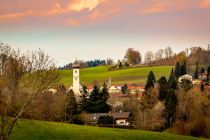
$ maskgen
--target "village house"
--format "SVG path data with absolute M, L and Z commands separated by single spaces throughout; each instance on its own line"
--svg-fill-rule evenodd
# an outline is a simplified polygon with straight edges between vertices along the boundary
M 133 84 L 128 86 L 128 90 L 129 90 L 131 94 L 135 94 L 142 93 L 145 91 L 145 86 L 142 84 Z
M 100 116 L 108 116 L 106 115 L 111 116 L 115 119 L 116 122 L 116 125 L 122 126 L 126 126 L 130 125 L 129 120 L 131 116 L 131 113 L 129 112 L 114 112 L 112 113 L 98 113 L 88 114 L 88 118 L 89 118 L 91 124 L 93 124 L 93 125 L 98 123 L 98 120 Z
M 119 86 L 115 86 L 113 85 L 109 87 L 108 88 L 108 92 L 111 93 L 115 94 L 120 93 L 121 93 L 121 88 L 123 87 Z
M 184 74 L 186 75 L 181 76 L 178 78 L 178 82 L 181 83 L 182 80 L 185 79 L 192 81 L 193 79 L 194 78 L 190 75 L 188 74 Z

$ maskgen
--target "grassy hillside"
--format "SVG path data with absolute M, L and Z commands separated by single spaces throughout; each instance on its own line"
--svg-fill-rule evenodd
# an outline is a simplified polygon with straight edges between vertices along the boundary
M 143 131 L 133 130 L 120 129 L 106 128 L 102 128 L 87 126 L 82 126 L 74 125 L 59 123 L 50 122 L 32 121 L 21 121 L 21 123 L 17 125 L 16 126 L 10 138 L 10 140 L 81 140 L 85 139 L 92 140 L 153 140 L 151 139 L 158 140 L 194 140 L 198 138 L 196 138 L 176 135 L 165 133 L 160 133 Z
M 89 85 L 93 83 L 93 81 L 97 80 L 100 83 L 102 83 L 109 80 L 109 77 L 113 78 L 112 79 L 112 83 L 115 84 L 122 84 L 126 83 L 130 84 L 135 83 L 139 83 L 144 84 L 146 80 L 147 76 L 151 70 L 153 71 L 156 77 L 156 79 L 161 78 L 159 77 L 164 76 L 168 77 L 171 71 L 172 67 L 173 66 L 164 66 L 148 67 L 134 68 L 119 70 L 112 71 L 108 71 L 109 66 L 101 66 L 99 67 L 90 68 L 82 69 L 80 70 L 81 84 Z M 62 70 L 60 71 L 61 77 L 60 83 L 65 85 L 66 86 L 70 86 L 72 83 L 72 70 Z

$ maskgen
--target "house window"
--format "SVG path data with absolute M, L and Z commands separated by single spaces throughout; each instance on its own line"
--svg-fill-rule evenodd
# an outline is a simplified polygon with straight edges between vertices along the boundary
M 77 80 L 77 77 L 74 79 Z
M 77 70 L 75 70 L 75 73 L 77 73 Z

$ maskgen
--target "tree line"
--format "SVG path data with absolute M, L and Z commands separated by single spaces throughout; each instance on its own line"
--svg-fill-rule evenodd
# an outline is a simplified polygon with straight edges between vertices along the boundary
M 196 65 L 198 63 L 201 65 L 208 65 L 210 62 L 210 52 L 209 48 L 205 49 L 206 48 L 196 47 L 186 48 L 185 50 L 178 53 L 177 54 L 172 51 L 174 50 L 170 47 L 166 47 L 165 49 L 160 49 L 155 52 L 149 51 L 146 52 L 144 56 L 144 62 L 143 60 L 143 56 L 140 51 L 136 50 L 132 48 L 128 48 L 123 59 L 118 61 L 114 66 L 110 68 L 111 70 L 116 69 L 120 69 L 129 67 L 142 66 L 151 66 L 170 65 L 176 65 L 177 61 L 178 62 L 181 64 L 185 62 L 183 61 L 187 61 L 187 63 L 188 67 L 192 65 Z

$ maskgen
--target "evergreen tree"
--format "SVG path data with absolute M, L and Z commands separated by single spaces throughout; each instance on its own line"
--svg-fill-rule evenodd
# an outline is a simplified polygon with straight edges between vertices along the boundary
M 164 101 L 165 100 L 168 93 L 169 88 L 167 80 L 165 77 L 161 77 L 158 82 L 159 82 L 159 97 L 158 97 L 160 101 Z
M 86 111 L 88 110 L 89 98 L 87 88 L 86 86 L 83 86 L 81 93 L 82 93 L 81 99 L 79 103 L 79 112 Z
M 187 74 L 187 70 L 186 61 L 183 61 L 185 62 L 181 65 L 180 70 L 180 76 Z
M 165 128 L 170 128 L 175 120 L 176 116 L 176 108 L 178 103 L 178 99 L 176 95 L 174 90 L 170 89 L 167 94 L 166 98 L 165 99 L 165 103 L 164 101 L 165 108 L 163 114 L 163 115 L 165 119 Z
M 111 108 L 107 103 L 108 98 L 109 100 L 109 96 L 108 89 L 106 83 L 104 83 L 101 91 L 102 100 L 101 98 L 103 107 L 101 108 L 101 112 L 108 112 L 112 109 Z
M 194 74 L 194 78 L 197 79 L 198 79 L 199 75 L 198 70 L 198 63 L 196 63 L 196 70 Z
M 173 90 L 177 90 L 178 88 L 178 84 L 177 79 L 174 73 L 173 68 L 172 69 L 168 82 L 169 87 L 173 89 Z
M 90 93 L 90 97 L 88 105 L 87 112 L 92 113 L 102 113 L 109 112 L 111 108 L 110 107 L 106 102 L 109 97 L 108 94 L 107 85 L 105 84 L 104 84 L 101 93 L 98 87 L 96 86 L 94 86 L 93 91 Z
M 165 77 L 161 77 L 159 81 L 159 100 L 163 102 L 164 102 L 165 110 L 164 108 L 163 115 L 165 119 L 165 127 L 167 128 L 171 127 L 173 122 L 175 121 L 176 108 L 178 101 L 177 97 L 175 93 L 178 88 L 178 86 L 177 81 L 172 69 L 170 77 L 168 82 Z
M 101 92 L 103 101 L 105 102 L 109 99 L 109 95 L 108 90 L 106 83 L 104 83 L 102 89 L 102 91 Z
M 179 62 L 177 62 L 175 68 L 175 75 L 177 78 L 181 75 L 180 72 L 180 66 Z
M 153 71 L 150 71 L 149 76 L 148 74 L 147 82 L 145 86 L 145 90 L 148 90 L 149 88 L 153 88 L 156 81 Z
M 67 120 L 72 120 L 72 117 L 76 114 L 77 114 L 78 109 L 77 111 L 77 105 L 75 96 L 73 90 L 71 90 L 66 94 L 65 105 L 65 111 L 67 119 L 66 117 Z

